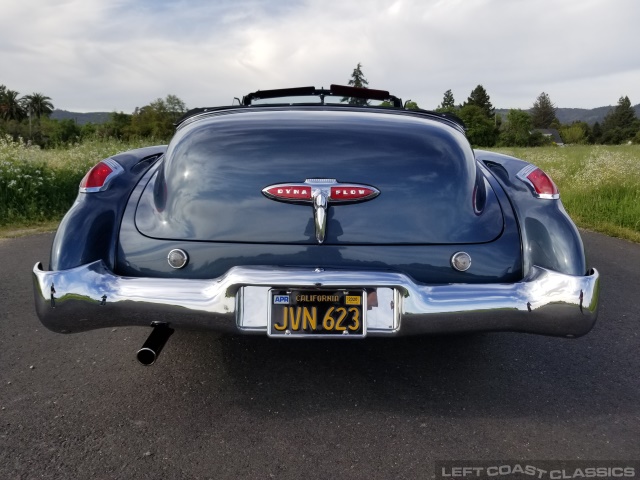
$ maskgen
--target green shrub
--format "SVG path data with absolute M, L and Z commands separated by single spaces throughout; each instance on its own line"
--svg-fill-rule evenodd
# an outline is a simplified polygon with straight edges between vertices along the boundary
M 19 140 L 15 141 L 8 135 L 0 136 L 0 225 L 27 224 L 59 219 L 71 206 L 78 192 L 78 184 L 89 168 L 102 159 L 123 151 L 152 144 L 150 141 L 124 142 L 112 139 L 103 140 L 97 139 L 89 139 L 80 144 L 75 144 L 67 148 L 44 150 Z

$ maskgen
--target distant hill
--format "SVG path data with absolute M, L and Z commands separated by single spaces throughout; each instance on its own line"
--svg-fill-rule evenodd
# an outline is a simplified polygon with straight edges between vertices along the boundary
M 606 107 L 600 107 L 589 110 L 588 109 L 572 108 L 557 108 L 556 115 L 561 124 L 570 124 L 577 121 L 583 121 L 591 125 L 592 125 L 596 122 L 602 123 L 605 117 L 613 108 L 611 105 Z
M 605 117 L 615 106 L 606 106 L 592 109 L 570 108 L 557 108 L 556 115 L 561 124 L 570 124 L 577 121 L 583 121 L 592 126 L 596 121 L 602 123 Z M 496 109 L 496 113 L 500 114 L 505 119 L 509 110 L 507 109 Z M 633 106 L 637 118 L 640 118 L 640 104 Z M 531 112 L 528 108 L 527 112 Z
M 72 119 L 79 125 L 83 125 L 88 123 L 101 124 L 110 120 L 111 116 L 111 112 L 91 112 L 85 113 L 71 112 L 64 110 L 54 109 L 50 117 L 51 119 L 58 120 Z

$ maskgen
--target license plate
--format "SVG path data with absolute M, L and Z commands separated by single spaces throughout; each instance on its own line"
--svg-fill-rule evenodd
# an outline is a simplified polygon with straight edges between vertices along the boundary
M 307 290 L 280 290 L 272 289 L 270 293 L 270 309 L 269 336 L 299 336 L 364 337 L 366 332 L 364 313 L 366 309 L 365 302 L 366 297 L 363 290 L 345 290 L 329 291 Z

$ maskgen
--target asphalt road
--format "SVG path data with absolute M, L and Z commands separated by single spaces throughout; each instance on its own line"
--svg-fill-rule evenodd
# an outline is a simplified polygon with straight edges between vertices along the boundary
M 118 328 L 71 335 L 54 334 L 41 326 L 33 310 L 30 269 L 37 260 L 47 260 L 51 233 L 0 242 L 0 479 L 327 478 L 431 478 L 436 460 L 486 459 L 543 460 L 547 459 L 640 460 L 640 317 L 636 301 L 640 300 L 640 246 L 590 233 L 583 234 L 590 262 L 603 274 L 600 317 L 592 333 L 575 340 L 506 333 L 473 336 L 332 342 L 276 341 L 265 338 L 234 337 L 179 331 L 174 334 L 154 367 L 140 367 L 134 356 L 148 334 L 148 329 Z

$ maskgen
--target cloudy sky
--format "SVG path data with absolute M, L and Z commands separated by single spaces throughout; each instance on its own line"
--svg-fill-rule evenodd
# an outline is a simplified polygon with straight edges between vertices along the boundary
M 457 103 L 464 101 L 475 86 L 481 83 L 490 95 L 493 105 L 500 108 L 528 108 L 544 90 L 559 107 L 589 108 L 615 104 L 622 94 L 630 97 L 632 104 L 640 103 L 640 0 L 0 0 L 0 83 L 23 94 L 38 92 L 50 96 L 56 108 L 74 111 L 127 111 L 169 94 L 178 95 L 189 107 L 231 104 L 233 98 L 255 90 L 314 85 L 345 84 L 359 61 L 371 88 L 386 89 L 405 100 L 412 99 L 423 108 L 436 108 L 447 88 L 452 90 Z

